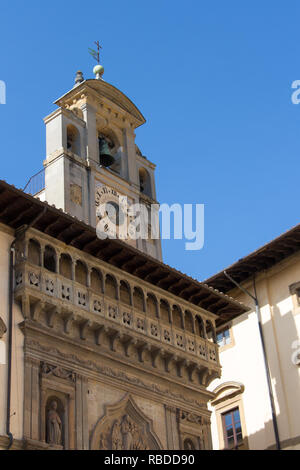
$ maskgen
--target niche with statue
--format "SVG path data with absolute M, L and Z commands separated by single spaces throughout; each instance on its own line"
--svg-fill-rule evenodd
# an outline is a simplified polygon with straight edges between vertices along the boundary
M 45 418 L 46 428 L 46 443 L 50 444 L 50 446 L 65 446 L 65 438 L 64 434 L 65 426 L 65 409 L 63 404 L 61 400 L 56 396 L 50 396 L 47 401 L 46 406 L 45 412 L 46 414 Z
M 41 441 L 52 447 L 60 449 L 75 449 L 75 388 L 76 378 L 73 372 L 52 364 L 43 363 L 41 367 L 40 386 L 41 408 L 40 419 Z

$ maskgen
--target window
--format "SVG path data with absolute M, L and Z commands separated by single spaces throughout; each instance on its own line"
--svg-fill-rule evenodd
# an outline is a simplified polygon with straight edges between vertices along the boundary
M 231 339 L 230 332 L 229 328 L 217 333 L 217 343 L 220 347 L 225 346 L 231 343 Z
M 224 437 L 226 448 L 232 448 L 237 446 L 243 442 L 243 438 L 242 434 L 241 423 L 239 408 L 234 409 L 222 415 L 223 423 Z
M 300 281 L 296 282 L 289 286 L 289 290 L 292 297 L 292 300 L 295 314 L 299 314 L 300 312 Z

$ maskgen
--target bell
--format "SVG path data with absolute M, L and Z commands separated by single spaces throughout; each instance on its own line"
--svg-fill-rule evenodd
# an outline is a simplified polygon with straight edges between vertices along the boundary
M 105 138 L 99 137 L 99 147 L 100 161 L 100 165 L 104 166 L 105 167 L 109 167 L 115 162 L 115 158 L 112 155 L 110 151 L 109 146 Z

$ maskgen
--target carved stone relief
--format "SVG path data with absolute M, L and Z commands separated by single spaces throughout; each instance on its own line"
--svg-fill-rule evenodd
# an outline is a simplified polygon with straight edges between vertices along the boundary
M 126 396 L 123 400 L 115 405 L 109 405 L 105 407 L 105 414 L 97 423 L 91 437 L 91 449 L 114 450 L 152 450 L 161 449 L 161 445 L 153 430 L 152 420 L 143 414 L 130 396 Z
M 200 416 L 193 413 L 188 412 L 184 411 L 181 411 L 181 413 L 180 417 L 181 421 L 184 421 L 196 424 L 204 425 L 205 424 L 210 424 L 210 421 L 208 417 Z
M 99 373 L 102 375 L 116 379 L 129 384 L 137 386 L 145 390 L 151 391 L 171 399 L 180 400 L 180 401 L 202 409 L 206 409 L 206 403 L 195 400 L 166 388 L 160 386 L 155 383 L 151 383 L 145 382 L 139 378 L 111 368 L 111 367 L 101 365 L 95 362 L 89 360 L 85 360 L 73 354 L 65 354 L 59 349 L 42 345 L 34 339 L 26 339 L 26 346 L 31 349 L 44 352 L 52 356 L 61 358 L 65 360 L 71 361 L 78 365 L 83 366 L 88 369 Z
M 51 376 L 52 375 L 56 377 L 68 380 L 72 382 L 75 382 L 75 373 L 73 373 L 73 372 L 60 367 L 44 363 L 43 363 L 41 367 L 41 371 L 43 375 L 47 376 Z
M 74 203 L 81 206 L 82 204 L 82 190 L 81 186 L 72 183 L 71 185 L 70 183 L 70 200 Z

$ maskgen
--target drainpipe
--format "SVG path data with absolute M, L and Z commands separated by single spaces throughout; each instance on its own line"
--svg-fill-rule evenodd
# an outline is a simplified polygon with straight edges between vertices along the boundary
M 14 269 L 14 262 L 15 244 L 18 238 L 19 233 L 11 243 L 9 253 L 10 251 L 9 262 L 9 309 L 8 314 L 9 318 L 8 325 L 8 365 L 7 388 L 7 405 L 6 428 L 6 433 L 9 438 L 9 443 L 7 447 L 8 451 L 11 447 L 14 440 L 13 434 L 11 432 L 11 396 L 12 366 L 12 348 L 13 326 L 13 293 L 14 281 L 13 277 Z M 45 206 L 43 210 L 29 225 L 26 225 L 22 231 L 22 235 L 37 222 L 42 215 L 46 212 L 47 208 Z
M 263 355 L 266 376 L 268 388 L 270 404 L 272 413 L 272 419 L 275 438 L 276 446 L 276 450 L 281 450 L 277 418 L 276 413 L 275 404 L 270 373 L 269 365 L 267 356 L 265 339 L 263 332 L 260 307 L 259 304 L 256 290 L 255 275 L 253 279 L 254 296 L 248 290 L 244 288 L 239 284 L 224 270 L 224 275 L 239 289 L 247 295 L 252 298 L 255 304 L 256 315 L 257 319 L 260 337 Z
M 9 443 L 7 447 L 7 451 L 11 448 L 14 439 L 12 434 L 10 430 L 11 406 L 11 377 L 12 355 L 12 330 L 13 326 L 12 309 L 13 281 L 13 272 L 14 250 L 14 246 L 16 242 L 16 237 L 10 245 L 9 266 L 9 311 L 8 334 L 8 366 L 7 389 L 7 409 L 6 428 L 6 432 L 9 438 Z

